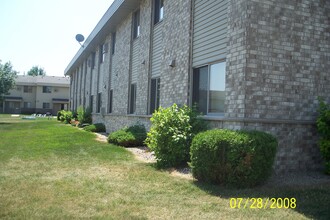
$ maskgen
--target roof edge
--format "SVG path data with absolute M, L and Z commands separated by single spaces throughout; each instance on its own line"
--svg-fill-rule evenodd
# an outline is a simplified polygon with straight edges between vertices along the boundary
M 110 22 L 110 21 L 113 17 L 115 13 L 126 0 L 114 0 L 114 1 L 102 17 L 81 47 L 77 52 L 64 71 L 64 76 L 70 75 L 71 70 L 75 68 L 75 64 L 81 56 L 85 55 L 86 58 L 87 54 L 87 53 L 92 51 L 93 43 L 96 41 L 96 37 L 103 31 L 104 31 L 106 24 Z

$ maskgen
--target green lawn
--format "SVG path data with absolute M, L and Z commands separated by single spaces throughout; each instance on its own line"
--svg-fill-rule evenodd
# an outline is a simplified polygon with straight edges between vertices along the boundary
M 131 153 L 122 148 L 112 145 L 95 141 L 95 135 L 58 122 L 54 120 L 39 119 L 32 121 L 12 118 L 8 115 L 0 115 L 0 219 L 55 219 L 87 218 L 122 219 L 266 219 L 330 219 L 330 185 L 301 188 L 274 188 L 260 187 L 252 189 L 238 190 L 203 184 L 190 180 L 172 176 L 168 172 L 156 170 L 152 165 L 137 161 Z M 264 199 L 271 198 L 296 198 L 298 206 L 294 209 L 252 209 L 248 208 L 234 209 L 230 208 L 229 201 L 233 198 L 242 197 L 244 202 L 248 198 L 259 197 Z

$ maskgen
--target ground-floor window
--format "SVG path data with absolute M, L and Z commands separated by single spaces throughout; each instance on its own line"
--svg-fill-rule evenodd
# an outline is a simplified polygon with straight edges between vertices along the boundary
M 9 108 L 12 109 L 19 109 L 20 107 L 20 102 L 9 102 Z
M 113 107 L 113 91 L 112 88 L 109 92 L 109 100 L 108 113 L 112 113 L 113 109 L 112 111 Z
M 216 115 L 220 116 L 224 115 L 225 95 L 225 86 L 226 66 L 226 62 L 221 62 L 194 69 L 193 76 L 193 93 L 192 100 L 193 104 L 197 104 L 197 109 L 205 115 Z
M 24 108 L 31 108 L 31 102 L 24 102 Z
M 90 98 L 89 102 L 90 100 L 89 107 L 90 107 L 92 112 L 94 112 L 93 101 L 93 97 L 95 96 L 91 95 Z
M 50 109 L 50 103 L 43 103 L 43 109 Z
M 97 96 L 97 106 L 96 113 L 100 113 L 101 108 L 102 104 L 101 93 L 98 93 Z
M 151 81 L 150 98 L 149 114 L 151 114 L 156 110 L 159 108 L 160 96 L 160 78 L 152 78 Z
M 134 114 L 136 110 L 136 93 L 137 87 L 136 89 L 136 84 L 131 84 L 130 91 L 130 97 L 129 110 L 129 114 Z

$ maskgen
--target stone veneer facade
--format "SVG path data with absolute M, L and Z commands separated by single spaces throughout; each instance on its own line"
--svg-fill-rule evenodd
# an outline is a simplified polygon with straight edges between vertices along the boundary
M 228 0 L 228 32 L 227 37 L 225 118 L 204 117 L 210 122 L 211 127 L 235 129 L 256 129 L 274 134 L 279 139 L 279 145 L 274 166 L 276 172 L 315 170 L 321 168 L 321 159 L 317 144 L 317 136 L 315 124 L 318 104 L 317 97 L 321 96 L 330 102 L 330 0 L 296 0 L 292 1 L 276 0 Z M 90 102 L 90 95 L 94 95 L 93 104 L 94 113 L 93 118 L 94 122 L 105 122 L 108 133 L 124 126 L 141 123 L 149 128 L 150 124 L 148 112 L 151 71 L 152 41 L 153 32 L 152 11 L 152 0 L 140 0 L 140 15 L 141 35 L 134 41 L 139 41 L 138 51 L 141 64 L 138 70 L 139 74 L 137 84 L 136 114 L 128 115 L 129 89 L 131 76 L 132 30 L 132 12 L 116 25 L 116 49 L 114 55 L 111 55 L 111 32 L 97 44 L 107 43 L 110 50 L 106 53 L 105 62 L 99 64 L 99 46 L 95 47 L 96 58 L 94 69 L 90 63 L 90 56 L 72 71 L 66 73 L 72 76 L 71 89 L 71 101 L 73 111 L 80 105 L 87 107 Z M 160 105 L 167 108 L 173 103 L 191 105 L 191 77 L 192 73 L 191 58 L 191 47 L 193 27 L 193 1 L 164 0 L 164 19 L 160 23 L 162 30 L 162 37 Z M 113 92 L 113 111 L 108 115 L 109 91 L 112 84 Z M 97 103 L 96 98 L 97 93 L 102 93 L 102 112 L 95 113 Z M 174 59 L 176 67 L 171 67 L 167 64 Z

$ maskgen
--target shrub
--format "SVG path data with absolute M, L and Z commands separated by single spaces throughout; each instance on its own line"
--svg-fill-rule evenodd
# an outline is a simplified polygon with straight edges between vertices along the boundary
M 134 126 L 123 128 L 110 134 L 108 137 L 108 142 L 111 143 L 122 146 L 127 147 L 136 146 L 140 146 L 144 145 L 144 142 L 146 138 L 146 130 L 144 126 L 142 125 L 134 125 Z
M 206 129 L 206 122 L 198 118 L 197 112 L 187 106 L 179 107 L 175 104 L 172 106 L 165 109 L 161 107 L 153 114 L 151 119 L 152 125 L 150 131 L 147 135 L 146 143 L 155 153 L 157 160 L 157 165 L 162 168 L 183 165 L 189 161 L 189 154 L 191 142 L 193 138 L 197 133 Z
M 320 135 L 319 145 L 321 154 L 322 154 L 325 164 L 325 173 L 330 174 L 330 105 L 325 103 L 323 99 L 319 99 L 320 105 L 318 110 L 319 114 L 318 118 L 317 119 L 317 129 Z
M 69 123 L 71 123 L 72 118 L 73 120 L 73 115 L 71 111 L 69 111 L 61 110 L 60 113 L 60 121 L 64 122 L 68 124 Z
M 77 120 L 78 120 L 78 116 L 77 118 L 78 114 L 77 111 L 73 111 L 72 114 L 72 119 Z
M 57 114 L 57 120 L 60 121 L 62 120 L 60 119 L 62 114 L 61 115 L 62 110 L 60 111 L 58 111 Z
M 77 110 L 77 118 L 81 125 L 82 124 L 92 124 L 92 112 L 90 108 L 89 107 L 85 109 L 81 106 L 79 106 Z
M 87 126 L 83 128 L 85 131 L 94 132 L 106 132 L 106 129 L 104 124 L 102 123 L 98 123 L 94 124 Z
M 238 187 L 251 187 L 263 182 L 271 175 L 272 167 L 276 153 L 277 141 L 272 135 L 263 132 L 255 131 L 242 131 L 218 130 L 211 130 L 198 134 L 193 140 L 191 148 L 191 161 L 190 165 L 192 169 L 192 174 L 196 179 L 217 184 L 230 185 Z

